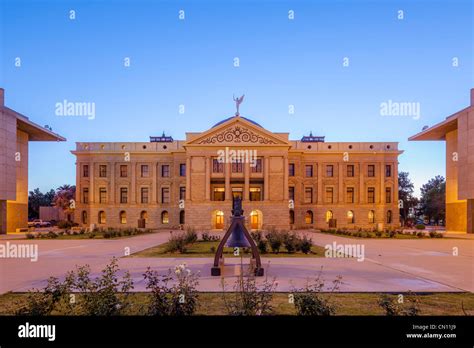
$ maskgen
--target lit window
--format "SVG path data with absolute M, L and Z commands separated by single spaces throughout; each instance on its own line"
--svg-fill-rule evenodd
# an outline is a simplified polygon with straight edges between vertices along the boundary
M 161 220 L 162 224 L 168 224 L 169 222 L 169 215 L 167 211 L 163 211 L 161 214 Z
M 305 223 L 308 224 L 312 224 L 313 222 L 313 212 L 309 210 L 307 212 L 306 210 L 305 217 Z
M 348 224 L 353 224 L 354 222 L 354 212 L 350 210 L 350 211 L 347 212 L 347 220 Z
M 119 215 L 120 223 L 122 224 L 126 224 L 127 222 L 126 216 L 126 212 L 125 211 L 121 211 Z
M 368 217 L 369 223 L 375 223 L 375 212 L 372 210 L 370 210 L 368 214 Z

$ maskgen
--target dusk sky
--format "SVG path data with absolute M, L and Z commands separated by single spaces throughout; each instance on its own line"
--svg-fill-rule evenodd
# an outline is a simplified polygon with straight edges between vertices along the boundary
M 70 152 L 77 142 L 149 141 L 149 135 L 160 135 L 163 131 L 177 139 L 185 139 L 186 131 L 205 131 L 215 123 L 235 113 L 232 95 L 246 94 L 240 113 L 274 132 L 290 132 L 290 139 L 298 139 L 312 131 L 314 135 L 325 135 L 327 141 L 398 141 L 405 152 L 400 157 L 400 171 L 408 171 L 417 188 L 436 175 L 445 175 L 444 142 L 407 142 L 408 137 L 469 105 L 469 93 L 473 86 L 473 2 L 468 0 L 432 1 L 194 1 L 44 1 L 0 0 L 0 87 L 5 88 L 5 104 L 41 125 L 50 125 L 54 131 L 67 138 L 67 143 L 30 142 L 29 189 L 39 188 L 44 191 L 66 184 L 75 184 L 75 158 Z M 59 116 L 55 114 L 56 103 L 65 101 L 95 103 L 95 119 L 84 116 Z M 420 106 L 420 116 L 382 116 L 379 105 L 390 100 L 396 102 L 413 102 Z M 294 105 L 294 114 L 289 114 L 289 105 Z M 235 58 L 239 58 L 240 66 L 234 67 Z M 184 105 L 184 114 L 179 113 L 179 105 Z M 184 20 L 179 18 L 180 10 L 184 10 Z M 124 63 L 126 58 L 131 59 L 129 68 Z M 294 19 L 289 18 L 289 10 L 294 11 Z M 75 11 L 75 19 L 70 19 L 71 11 Z

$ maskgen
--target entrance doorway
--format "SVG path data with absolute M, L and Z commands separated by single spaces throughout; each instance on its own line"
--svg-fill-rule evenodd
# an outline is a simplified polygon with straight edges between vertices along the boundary
M 262 212 L 259 210 L 253 210 L 250 214 L 250 228 L 253 230 L 258 230 L 262 228 L 263 218 Z
M 214 222 L 214 229 L 223 229 L 224 227 L 224 212 L 219 210 L 215 210 L 213 218 Z

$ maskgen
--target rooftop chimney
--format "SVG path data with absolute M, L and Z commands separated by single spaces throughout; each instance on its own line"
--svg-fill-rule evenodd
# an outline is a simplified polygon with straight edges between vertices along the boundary
M 4 102 L 4 89 L 2 88 L 0 88 L 0 107 L 3 107 L 5 105 Z M 471 93 L 472 95 L 472 91 L 471 89 Z
M 471 101 L 470 105 L 473 106 L 474 106 L 474 88 L 471 88 L 471 92 L 470 90 L 471 94 L 470 97 L 471 97 L 470 101 Z

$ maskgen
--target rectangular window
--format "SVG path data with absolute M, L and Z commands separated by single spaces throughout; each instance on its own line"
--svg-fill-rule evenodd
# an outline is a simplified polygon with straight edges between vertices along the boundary
M 313 189 L 309 187 L 306 187 L 305 190 L 305 203 L 312 203 L 313 201 Z
M 89 165 L 83 165 L 83 177 L 89 177 Z
M 141 165 L 141 177 L 148 177 L 149 175 L 149 166 L 147 165 Z
M 186 177 L 186 164 L 180 164 L 179 171 L 180 169 L 180 176 L 184 177 L 185 175 Z
M 186 187 L 180 187 L 179 195 L 179 199 L 181 200 L 185 200 L 186 194 Z
M 294 163 L 290 163 L 289 166 L 289 176 L 295 176 L 295 165 Z
M 128 170 L 127 165 L 120 165 L 120 177 L 127 177 L 128 175 Z
M 311 165 L 306 165 L 305 168 L 305 173 L 306 177 L 313 177 L 313 166 Z
M 332 165 L 327 165 L 326 168 L 326 176 L 329 177 L 333 177 L 334 175 L 334 166 Z
M 105 165 L 99 165 L 99 177 L 107 177 L 107 166 Z
M 250 201 L 260 201 L 261 199 L 261 188 L 257 187 L 250 187 L 250 196 L 249 194 Z
M 354 188 L 352 187 L 348 187 L 346 193 L 346 202 L 349 203 L 354 203 Z
M 326 187 L 326 192 L 325 190 L 326 196 L 326 203 L 333 203 L 334 197 L 334 192 L 333 187 Z
M 126 204 L 128 200 L 128 189 L 126 188 L 120 188 L 120 203 L 122 204 Z
M 149 193 L 148 188 L 143 187 L 142 189 L 141 187 L 141 203 L 143 204 L 147 204 L 149 201 Z
M 164 177 L 168 177 L 170 176 L 169 165 L 162 165 L 161 170 L 161 176 Z
M 218 187 L 214 188 L 213 200 L 216 201 L 224 201 L 225 199 L 225 189 L 221 187 Z
M 243 165 L 242 161 L 236 161 L 231 163 L 231 169 L 232 173 L 243 173 Z
M 170 189 L 168 187 L 164 187 L 161 189 L 161 193 L 162 203 L 169 203 L 170 201 Z
M 99 191 L 99 203 L 105 204 L 106 202 L 107 204 L 107 193 L 106 188 L 100 188 Z
M 289 199 L 290 199 L 294 201 L 295 199 L 295 187 L 289 187 Z
M 224 164 L 217 159 L 214 158 L 212 161 L 213 165 L 213 173 L 223 173 L 224 171 Z
M 257 158 L 254 166 L 251 166 L 251 172 L 254 173 L 262 173 L 262 160 L 260 157 L 258 160 Z
M 391 188 L 389 187 L 387 187 L 385 191 L 386 201 L 386 203 L 391 203 L 392 199 L 391 198 L 392 194 L 391 193 Z
M 375 175 L 375 165 L 368 165 L 368 177 L 374 177 Z
M 387 177 L 391 177 L 391 165 L 386 165 L 385 168 L 385 176 Z
M 83 203 L 85 204 L 89 203 L 89 189 L 87 188 L 83 188 Z
M 347 177 L 354 177 L 354 165 L 347 165 Z
M 368 190 L 367 199 L 369 204 L 370 203 L 375 203 L 375 188 L 373 187 L 369 187 Z

